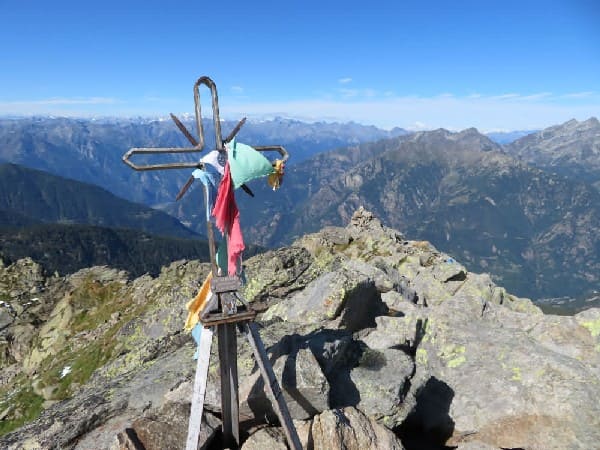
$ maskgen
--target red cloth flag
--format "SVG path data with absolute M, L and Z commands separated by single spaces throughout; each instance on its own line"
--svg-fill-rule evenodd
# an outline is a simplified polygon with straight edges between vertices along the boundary
M 228 238 L 228 275 L 235 276 L 237 269 L 237 263 L 240 256 L 245 247 L 241 230 L 239 218 L 239 212 L 235 200 L 234 189 L 231 176 L 229 162 L 227 162 L 224 170 L 224 174 L 219 186 L 215 203 L 211 214 L 216 218 L 216 226 Z

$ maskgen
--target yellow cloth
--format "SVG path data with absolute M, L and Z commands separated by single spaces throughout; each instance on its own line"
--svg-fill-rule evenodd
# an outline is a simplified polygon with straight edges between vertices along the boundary
M 199 321 L 199 316 L 209 299 L 212 293 L 211 292 L 210 284 L 212 277 L 212 272 L 209 273 L 195 298 L 189 301 L 186 305 L 188 311 L 188 315 L 184 326 L 185 330 L 190 331 Z
M 283 160 L 276 160 L 273 165 L 273 171 L 268 177 L 268 184 L 275 190 L 279 189 L 283 178 L 284 173 L 284 169 L 285 165 Z

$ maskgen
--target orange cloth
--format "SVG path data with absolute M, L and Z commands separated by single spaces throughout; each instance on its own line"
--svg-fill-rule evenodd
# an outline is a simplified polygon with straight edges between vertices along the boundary
M 229 162 L 227 162 L 225 168 L 223 177 L 220 183 L 214 207 L 212 213 L 215 218 L 216 226 L 227 238 L 228 262 L 228 274 L 235 277 L 237 270 L 237 263 L 240 256 L 245 247 L 241 230 L 239 218 L 239 212 L 235 200 L 234 189 L 231 176 Z
M 209 273 L 195 298 L 190 301 L 186 304 L 188 311 L 188 315 L 185 324 L 184 329 L 188 331 L 192 330 L 199 321 L 199 317 L 206 304 L 212 295 L 210 283 L 212 278 L 212 272 Z

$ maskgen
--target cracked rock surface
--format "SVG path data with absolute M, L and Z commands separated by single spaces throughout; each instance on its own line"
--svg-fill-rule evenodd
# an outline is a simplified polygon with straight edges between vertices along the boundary
M 385 227 L 371 213 L 359 208 L 346 228 L 327 227 L 323 231 L 300 238 L 290 247 L 269 251 L 245 261 L 248 281 L 242 292 L 260 313 L 256 322 L 305 448 L 366 448 L 429 449 L 456 448 L 593 449 L 600 440 L 600 309 L 590 309 L 570 317 L 544 315 L 530 300 L 515 297 L 493 282 L 488 274 L 475 274 L 425 241 L 408 240 L 399 232 Z M 193 297 L 210 268 L 196 261 L 180 261 L 164 268 L 159 276 L 129 280 L 126 273 L 105 267 L 88 268 L 67 277 L 47 277 L 32 261 L 24 260 L 9 266 L 0 266 L 0 379 L 0 448 L 118 449 L 134 441 L 148 449 L 182 448 L 186 437 L 195 368 L 193 339 L 182 330 L 186 314 L 185 303 Z M 276 421 L 248 342 L 238 335 L 238 364 L 243 448 L 285 448 L 284 434 Z M 220 441 L 220 387 L 217 346 L 213 345 L 203 420 L 201 448 L 217 448 Z

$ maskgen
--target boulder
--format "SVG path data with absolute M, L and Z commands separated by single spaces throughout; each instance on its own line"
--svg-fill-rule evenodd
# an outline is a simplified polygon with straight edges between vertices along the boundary
M 133 421 L 131 428 L 146 450 L 184 449 L 186 445 L 190 407 L 190 403 L 167 403 L 157 410 Z M 214 438 L 221 425 L 221 421 L 209 412 L 204 411 L 198 444 L 198 448 L 206 448 Z
M 284 298 L 290 293 L 303 288 L 321 273 L 322 269 L 318 268 L 314 263 L 314 259 L 308 251 L 301 247 L 292 247 L 285 249 L 272 250 L 256 256 L 244 263 L 246 275 L 248 282 L 244 288 L 243 293 L 247 300 L 255 303 L 264 302 L 267 306 Z
M 244 443 L 241 448 L 241 450 L 288 450 L 284 433 L 281 428 L 269 427 L 261 429 L 250 435 L 248 439 Z
M 408 382 L 414 371 L 414 363 L 411 357 L 401 350 L 389 348 L 381 350 L 375 350 L 365 347 L 359 361 L 359 365 L 350 371 L 350 380 L 358 394 L 359 399 L 356 405 L 360 410 L 371 416 L 381 419 L 383 424 L 389 428 L 393 428 L 401 424 L 405 417 L 405 413 L 398 406 L 403 402 L 408 386 Z M 348 394 L 352 394 L 352 390 L 347 390 Z M 352 404 L 352 398 L 346 404 Z
M 471 442 L 463 443 L 459 444 L 456 448 L 456 450 L 503 450 L 498 447 L 494 446 L 478 441 L 469 441 Z
M 273 368 L 283 393 L 292 418 L 300 420 L 307 419 L 328 408 L 329 384 L 311 350 L 307 348 L 301 348 L 292 353 L 283 355 L 274 361 Z M 256 371 L 242 382 L 239 389 L 240 409 L 240 414 L 252 417 L 262 418 L 266 416 L 276 418 L 271 402 L 266 392 L 264 382 L 260 372 Z
M 277 317 L 285 321 L 304 324 L 308 323 L 317 325 L 321 324 L 330 327 L 340 327 L 351 331 L 355 331 L 373 325 L 375 316 L 382 311 L 384 306 L 379 293 L 372 279 L 361 273 L 346 268 L 323 274 L 312 282 L 303 290 L 272 307 L 264 315 L 264 319 L 269 320 Z M 337 319 L 335 323 L 327 324 L 327 323 Z
M 415 344 L 419 337 L 419 334 L 423 320 L 418 310 L 415 310 L 408 314 L 400 316 L 382 316 L 376 317 L 376 328 L 369 332 L 370 333 L 361 339 L 370 349 L 381 350 L 391 348 L 404 348 L 409 349 L 415 346 Z
M 314 449 L 333 450 L 341 449 L 352 450 L 362 450 L 371 448 L 375 449 L 400 450 L 404 448 L 393 432 L 378 423 L 356 408 L 348 407 L 348 408 L 329 410 L 315 417 L 312 426 L 312 436 Z

